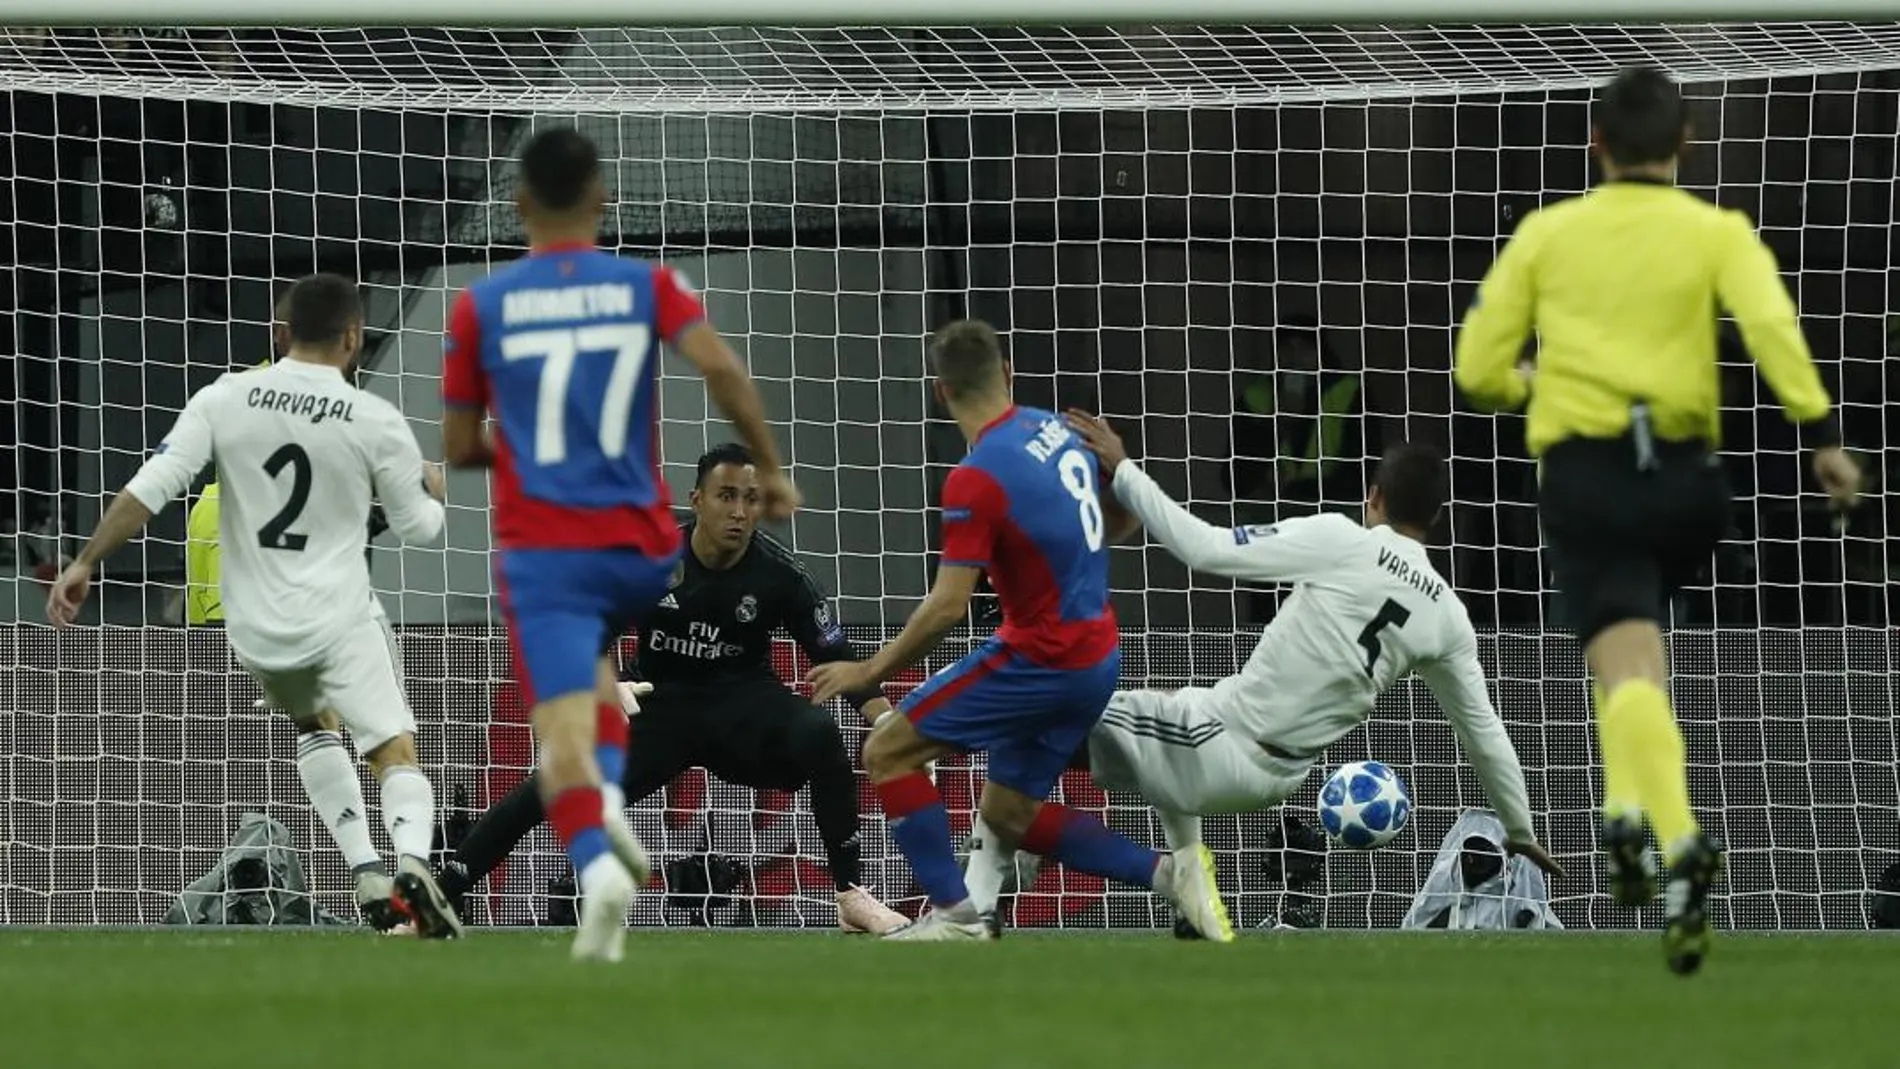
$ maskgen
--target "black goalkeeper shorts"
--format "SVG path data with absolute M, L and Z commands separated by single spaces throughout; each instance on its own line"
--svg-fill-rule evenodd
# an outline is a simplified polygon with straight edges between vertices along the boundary
M 1717 459 L 1700 443 L 1657 442 L 1655 467 L 1640 471 L 1633 441 L 1624 439 L 1569 439 L 1550 448 L 1543 456 L 1538 498 L 1540 518 L 1556 585 L 1565 600 L 1569 622 L 1584 645 L 1613 623 L 1635 619 L 1666 623 L 1669 598 L 1704 571 L 1728 526 L 1730 494 Z
M 660 789 L 690 767 L 702 767 L 728 783 L 759 789 L 795 790 L 805 784 L 820 761 L 844 748 L 832 711 L 818 707 L 776 682 L 746 680 L 731 684 L 702 686 L 659 686 L 641 702 L 641 712 L 631 719 L 627 769 L 623 781 L 628 801 L 637 801 Z

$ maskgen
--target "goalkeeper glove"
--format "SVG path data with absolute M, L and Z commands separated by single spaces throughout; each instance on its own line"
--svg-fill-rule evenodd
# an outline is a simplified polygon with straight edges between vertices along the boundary
M 623 681 L 615 684 L 623 712 L 629 719 L 640 712 L 639 699 L 651 695 L 655 686 L 649 682 L 629 682 Z

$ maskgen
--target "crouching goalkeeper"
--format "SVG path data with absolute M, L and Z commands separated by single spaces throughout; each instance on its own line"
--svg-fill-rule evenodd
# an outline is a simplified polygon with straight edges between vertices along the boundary
M 786 688 L 770 666 L 774 632 L 782 626 L 815 664 L 854 658 L 853 650 L 812 577 L 781 542 L 755 529 L 763 505 L 752 459 L 743 447 L 728 443 L 701 456 L 690 502 L 695 517 L 683 527 L 687 547 L 666 595 L 640 629 L 635 671 L 644 684 L 622 683 L 623 705 L 634 715 L 623 785 L 626 801 L 641 801 L 693 766 L 704 767 L 724 781 L 752 788 L 794 790 L 809 783 L 812 811 L 836 886 L 840 928 L 881 934 L 906 922 L 859 885 L 859 789 L 856 773 L 831 713 Z M 445 892 L 459 902 L 545 817 L 532 776 L 487 812 L 462 842 L 438 879 Z M 891 708 L 880 690 L 845 695 L 869 719 Z

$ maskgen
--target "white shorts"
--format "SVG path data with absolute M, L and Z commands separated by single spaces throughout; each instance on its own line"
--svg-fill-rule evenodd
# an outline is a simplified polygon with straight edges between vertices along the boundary
M 380 614 L 353 626 L 328 645 L 311 664 L 291 669 L 266 669 L 241 661 L 272 702 L 300 725 L 312 723 L 323 711 L 333 711 L 350 733 L 359 754 L 366 755 L 399 735 L 415 733 L 415 721 L 403 689 L 400 648 L 386 618 Z
M 1199 815 L 1255 811 L 1281 803 L 1295 792 L 1309 773 L 1315 761 L 1275 757 L 1254 741 L 1231 732 L 1205 708 L 1205 690 L 1191 689 L 1173 692 L 1120 690 L 1113 695 L 1102 718 L 1088 737 L 1092 777 L 1105 788 L 1138 792 L 1152 806 L 1174 812 Z

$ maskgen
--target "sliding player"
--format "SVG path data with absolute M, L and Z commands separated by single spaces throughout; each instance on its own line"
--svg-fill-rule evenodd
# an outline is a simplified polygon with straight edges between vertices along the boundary
M 431 784 L 417 766 L 414 720 L 401 686 L 399 654 L 364 563 L 372 498 L 380 499 L 396 532 L 410 544 L 435 540 L 443 525 L 441 473 L 423 462 L 414 436 L 402 414 L 385 400 L 358 390 L 343 377 L 363 341 L 362 305 L 355 284 L 334 275 L 316 275 L 297 282 L 287 295 L 290 348 L 276 364 L 225 376 L 193 396 L 156 452 L 113 501 L 87 546 L 56 582 L 49 598 L 48 615 L 59 626 L 69 625 L 87 594 L 92 571 L 215 460 L 222 485 L 218 540 L 226 556 L 219 583 L 228 640 L 239 660 L 298 727 L 298 770 L 325 824 L 357 871 L 359 900 L 372 923 L 380 913 L 362 898 L 365 885 L 388 882 L 363 825 L 361 794 L 341 738 L 325 722 L 340 718 L 381 783 L 383 820 L 399 859 L 391 900 L 424 937 L 453 938 L 461 925 L 427 870 L 435 808 Z
M 1592 143 L 1605 177 L 1599 189 L 1528 215 L 1488 273 L 1466 317 L 1457 347 L 1455 379 L 1475 403 L 1511 409 L 1528 402 L 1527 445 L 1540 462 L 1539 511 L 1555 576 L 1596 683 L 1597 729 L 1604 763 L 1605 803 L 1602 837 L 1613 896 L 1624 905 L 1641 906 L 1654 896 L 1654 869 L 1642 828 L 1646 817 L 1669 866 L 1664 956 L 1679 975 L 1696 971 L 1708 949 L 1706 898 L 1723 868 L 1722 848 L 1699 829 L 1688 795 L 1685 748 L 1667 693 L 1667 659 L 1661 631 L 1671 596 L 1706 564 L 1728 525 L 1729 492 L 1718 463 L 1717 304 L 1733 315 L 1766 380 L 1814 453 L 1812 472 L 1839 509 L 1856 503 L 1859 467 L 1841 448 L 1840 430 L 1772 255 L 1740 212 L 1725 211 L 1674 186 L 1677 164 L 1690 132 L 1680 89 L 1659 69 L 1637 68 L 1620 73 L 1603 91 L 1595 109 Z M 1520 363 L 1524 341 L 1534 329 L 1539 340 L 1534 386 Z
M 866 662 L 824 664 L 811 670 L 815 702 L 879 685 L 925 656 L 963 618 L 980 574 L 987 568 L 1003 608 L 1004 624 L 989 640 L 909 694 L 871 733 L 864 750 L 865 764 L 899 845 L 933 906 L 926 916 L 886 937 L 932 941 L 990 938 L 954 858 L 945 806 L 924 767 L 943 755 L 981 749 L 990 757 L 979 808 L 990 829 L 1069 866 L 1158 891 L 1171 899 L 1195 928 L 1210 939 L 1230 942 L 1233 930 L 1214 886 L 1211 855 L 1198 846 L 1169 855 L 1140 847 L 1086 814 L 1043 800 L 1101 715 L 1117 683 L 1120 662 L 1115 617 L 1107 599 L 1110 517 L 1097 488 L 1097 464 L 1058 415 L 1012 404 L 1009 369 L 995 333 L 987 324 L 963 320 L 940 329 L 931 345 L 936 392 L 970 443 L 970 454 L 952 471 L 943 492 L 944 543 L 935 585 L 899 636 Z
M 797 506 L 797 493 L 781 470 L 754 384 L 685 284 L 669 269 L 597 250 L 606 194 L 596 146 L 572 128 L 554 128 L 532 137 L 520 155 L 518 205 L 532 251 L 462 292 L 450 315 L 443 380 L 445 456 L 456 467 L 492 467 L 497 587 L 515 651 L 516 669 L 540 746 L 537 782 L 551 823 L 577 874 L 584 903 L 572 954 L 579 959 L 620 960 L 627 906 L 650 872 L 646 852 L 624 823 L 621 788 L 628 734 L 606 650 L 617 635 L 657 604 L 679 557 L 680 537 L 657 466 L 656 361 L 658 343 L 666 342 L 700 369 L 709 392 L 753 451 L 764 514 L 781 519 Z M 485 412 L 494 417 L 493 437 L 483 435 Z
M 847 932 L 886 932 L 906 922 L 860 886 L 860 793 L 855 769 L 830 711 L 815 707 L 784 685 L 771 667 L 775 631 L 791 634 L 813 664 L 856 658 L 852 647 L 811 575 L 783 543 L 756 528 L 761 506 L 755 463 L 744 447 L 726 443 L 701 456 L 691 497 L 694 520 L 683 528 L 687 548 L 664 599 L 642 623 L 634 670 L 641 682 L 621 684 L 623 708 L 634 718 L 622 788 L 627 802 L 641 802 L 692 766 L 702 766 L 728 782 L 755 788 L 794 790 L 809 783 L 811 809 L 835 883 L 839 926 Z M 472 889 L 545 817 L 532 776 L 486 812 L 458 847 L 439 880 L 453 902 Z M 844 695 L 869 720 L 892 709 L 879 688 Z
M 1445 710 L 1510 837 L 1505 847 L 1557 875 L 1562 870 L 1536 841 L 1520 762 L 1489 699 L 1468 614 L 1448 583 L 1433 569 L 1422 544 L 1443 508 L 1447 491 L 1445 464 L 1431 447 L 1406 443 L 1387 450 L 1366 500 L 1367 528 L 1334 512 L 1290 519 L 1271 526 L 1219 528 L 1198 519 L 1171 498 L 1129 458 L 1120 437 L 1099 417 L 1071 411 L 1069 422 L 1111 474 L 1116 495 L 1164 547 L 1195 570 L 1263 583 L 1292 583 L 1293 588 L 1240 672 L 1208 688 L 1116 692 L 1088 741 L 1087 758 L 1094 777 L 1103 787 L 1137 791 L 1156 808 L 1170 847 L 1177 851 L 1200 845 L 1200 815 L 1251 811 L 1279 804 L 1299 789 L 1325 748 L 1366 721 L 1379 694 L 1416 671 Z M 992 910 L 1012 857 L 979 828 L 968 879 L 981 909 Z

